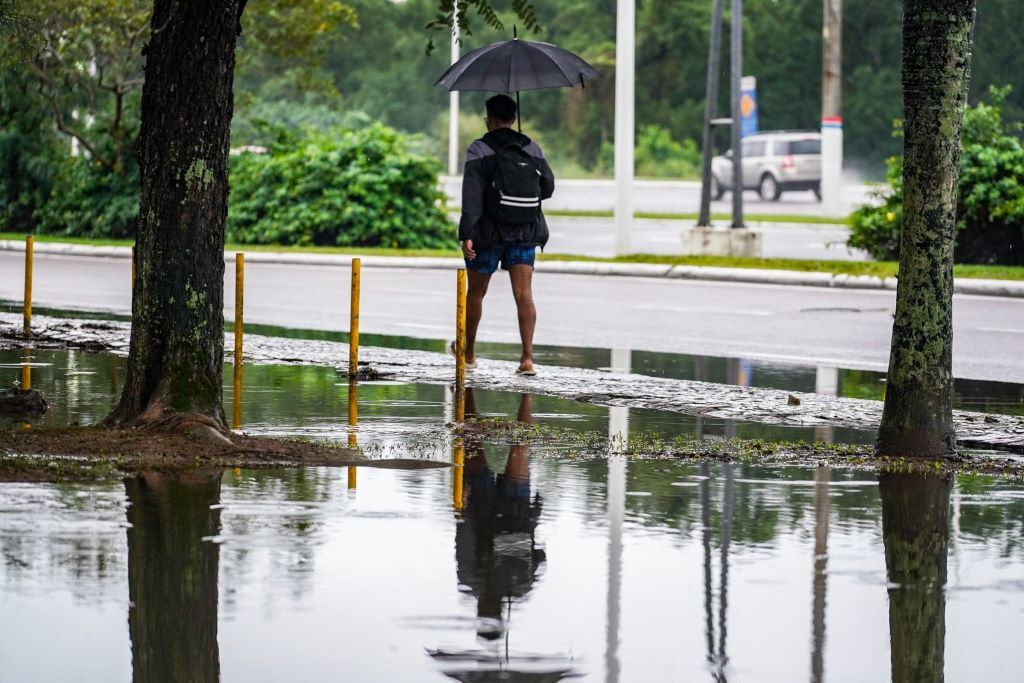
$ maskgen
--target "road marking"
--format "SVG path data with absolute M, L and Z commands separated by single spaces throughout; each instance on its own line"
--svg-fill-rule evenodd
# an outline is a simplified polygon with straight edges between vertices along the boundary
M 684 313 L 703 314 L 718 314 L 741 315 L 764 317 L 769 317 L 777 314 L 773 311 L 746 309 L 737 309 L 728 307 L 716 308 L 698 308 L 643 304 L 633 307 L 638 310 L 645 310 Z
M 1024 330 L 1019 329 L 1007 328 L 981 327 L 976 329 L 978 330 L 976 331 L 989 332 L 1011 334 L 1024 334 Z

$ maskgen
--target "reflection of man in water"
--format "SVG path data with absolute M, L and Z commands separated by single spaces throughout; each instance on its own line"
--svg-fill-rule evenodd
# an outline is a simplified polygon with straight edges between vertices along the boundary
M 503 473 L 494 474 L 488 465 L 481 440 L 471 435 L 467 439 L 467 458 L 464 465 L 464 509 L 462 522 L 457 525 L 456 536 L 457 571 L 459 583 L 476 597 L 480 622 L 477 635 L 489 639 L 500 638 L 503 607 L 510 611 L 514 599 L 523 597 L 531 590 L 537 571 L 545 559 L 544 551 L 535 547 L 535 529 L 542 509 L 539 493 L 531 499 L 529 468 L 529 447 L 525 445 L 511 445 Z M 517 420 L 522 423 L 532 424 L 531 395 L 522 395 Z M 466 414 L 469 418 L 477 413 L 473 391 L 466 388 Z

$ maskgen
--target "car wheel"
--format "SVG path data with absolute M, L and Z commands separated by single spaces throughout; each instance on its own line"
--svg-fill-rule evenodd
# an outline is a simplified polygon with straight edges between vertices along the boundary
M 814 195 L 819 203 L 822 199 L 821 188 L 821 184 L 817 183 L 812 187 L 812 191 Z
M 725 190 L 715 175 L 712 174 L 710 180 L 710 195 L 713 200 L 717 200 L 721 199 L 725 192 Z
M 761 179 L 758 189 L 759 194 L 762 199 L 772 201 L 777 201 L 781 195 L 781 189 L 776 179 L 770 174 L 765 174 Z

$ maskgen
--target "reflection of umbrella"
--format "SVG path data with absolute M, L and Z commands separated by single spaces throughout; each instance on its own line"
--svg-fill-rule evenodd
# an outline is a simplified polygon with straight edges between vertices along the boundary
M 581 58 L 573 53 L 548 43 L 515 39 L 491 44 L 468 53 L 448 68 L 435 84 L 451 91 L 482 91 L 508 93 L 516 92 L 518 105 L 518 91 L 565 87 L 583 86 L 586 79 L 595 80 L 599 75 L 598 71 Z

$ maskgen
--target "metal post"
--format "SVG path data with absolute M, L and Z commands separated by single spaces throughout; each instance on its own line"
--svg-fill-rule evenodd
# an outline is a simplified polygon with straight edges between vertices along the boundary
M 26 337 L 31 335 L 32 296 L 33 274 L 34 244 L 34 237 L 30 235 L 26 237 L 24 284 L 23 319 L 23 332 Z
M 31 357 L 29 348 L 24 348 L 22 352 L 21 383 L 21 390 L 26 391 L 30 390 L 32 385 L 31 374 Z
M 634 148 L 635 140 L 635 0 L 617 0 L 615 95 L 614 161 L 616 185 L 615 219 L 616 223 L 616 255 L 626 255 L 630 249 L 630 238 L 633 216 Z
M 448 176 L 454 176 L 458 175 L 459 145 L 459 92 L 452 90 L 449 97 L 449 123 Z M 459 47 L 460 33 L 457 12 L 453 16 L 450 57 L 452 65 L 458 61 L 460 51 Z
M 241 414 L 243 375 L 244 303 L 244 253 L 236 253 L 235 261 L 236 281 L 235 285 L 234 336 L 233 400 L 232 423 L 232 429 L 241 429 Z
M 843 152 L 843 133 L 841 109 L 842 61 L 842 0 L 823 0 L 823 47 L 821 148 L 821 196 L 823 213 L 827 215 L 839 215 L 842 211 L 841 200 Z
M 466 291 L 467 273 L 465 268 L 457 270 L 456 334 L 455 350 L 456 354 L 456 378 L 455 382 L 456 422 L 460 423 L 464 421 L 465 413 L 464 405 L 465 377 L 466 368 L 465 364 L 466 346 Z
M 730 49 L 731 73 L 731 138 L 733 171 L 732 186 L 732 228 L 744 228 L 743 207 L 742 155 L 741 142 L 741 101 L 740 82 L 742 70 L 742 0 L 731 0 L 731 45 Z
M 241 365 L 243 358 L 243 334 L 244 312 L 244 253 L 236 253 L 235 260 L 236 272 L 235 295 L 234 328 L 234 358 L 236 366 Z
M 349 340 L 349 361 L 348 374 L 350 378 L 355 378 L 358 372 L 359 335 L 360 295 L 361 261 L 358 257 L 351 260 L 351 286 Z
M 719 80 L 723 4 L 723 0 L 713 0 L 712 11 L 712 19 L 706 85 L 706 102 L 703 137 L 702 176 L 700 211 L 697 226 L 710 227 L 711 177 L 712 158 L 714 154 L 714 128 L 712 123 L 717 107 Z

